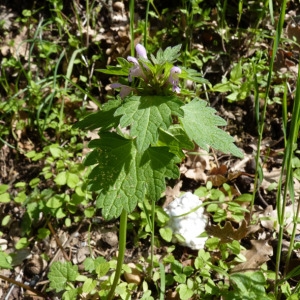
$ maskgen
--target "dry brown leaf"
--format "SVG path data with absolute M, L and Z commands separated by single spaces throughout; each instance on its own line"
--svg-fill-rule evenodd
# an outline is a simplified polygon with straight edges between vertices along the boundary
M 209 171 L 210 169 L 210 164 L 209 162 L 212 158 L 207 152 L 201 149 L 197 148 L 195 148 L 193 153 L 190 153 L 186 155 L 187 158 L 185 163 L 181 166 L 180 170 L 182 174 L 183 173 L 186 178 L 192 179 L 198 181 L 202 181 L 206 182 L 207 178 L 205 171 Z
M 263 168 L 263 172 L 264 176 L 263 180 L 261 184 L 261 187 L 266 190 L 268 189 L 270 185 L 274 183 L 278 183 L 281 173 L 281 168 L 279 168 L 273 167 L 271 171 L 265 168 Z
M 165 194 L 166 198 L 166 199 L 163 205 L 163 208 L 167 206 L 176 198 L 180 196 L 180 190 L 182 186 L 182 181 L 178 181 L 180 182 L 176 183 L 174 187 L 172 188 L 169 186 L 167 186 Z
M 227 166 L 225 165 L 220 165 L 219 167 L 215 167 L 210 171 L 210 175 L 225 175 L 227 172 Z
M 246 261 L 242 263 L 235 266 L 232 270 L 232 272 L 244 271 L 249 270 L 254 270 L 256 269 L 264 263 L 268 261 L 273 254 L 273 247 L 269 245 L 267 240 L 251 240 L 252 248 L 241 252 L 245 257 Z
M 227 221 L 226 222 L 223 228 L 218 225 L 210 225 L 206 227 L 206 232 L 210 235 L 220 238 L 222 243 L 232 242 L 234 240 L 240 240 L 246 236 L 248 232 L 247 223 L 244 219 L 241 223 L 240 228 L 236 229 L 233 227 L 231 222 Z
M 274 230 L 278 231 L 279 227 L 277 214 L 277 210 L 275 208 L 275 211 L 271 205 L 269 205 L 264 211 L 263 213 L 259 214 L 261 225 L 265 228 L 270 230 Z M 284 223 L 285 229 L 287 232 L 291 232 L 293 228 L 294 225 L 293 220 L 294 216 L 296 213 L 297 203 L 285 207 L 285 219 Z M 296 234 L 300 234 L 300 224 L 298 224 L 296 230 Z
M 259 214 L 259 216 L 261 220 L 261 225 L 265 228 L 271 230 L 271 231 L 275 229 L 276 230 L 278 229 L 277 214 L 276 210 L 273 210 L 272 204 L 266 207 L 266 208 L 262 214 Z
M 212 185 L 215 187 L 219 187 L 223 185 L 223 184 L 227 182 L 227 178 L 224 176 L 220 174 L 216 174 L 218 175 L 212 175 L 207 177 L 207 181 L 211 181 Z
M 197 162 L 196 167 L 194 168 L 188 169 L 184 174 L 186 178 L 193 179 L 193 180 L 206 182 L 207 178 L 207 176 L 204 171 L 200 163 L 201 162 Z
M 211 157 L 208 152 L 198 148 L 196 150 L 195 148 L 193 153 L 197 153 L 195 154 L 190 154 L 192 153 L 187 154 L 187 159 L 185 163 L 186 166 L 190 168 L 195 168 L 198 161 L 199 162 L 200 162 L 203 169 L 206 170 L 210 170 L 210 165 L 209 161 L 212 159 L 212 155 Z

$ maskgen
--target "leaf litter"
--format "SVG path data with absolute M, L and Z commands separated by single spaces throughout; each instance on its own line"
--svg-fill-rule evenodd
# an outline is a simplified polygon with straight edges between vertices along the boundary
M 248 240 L 248 248 L 242 251 L 246 261 L 235 266 L 233 272 L 257 269 L 264 263 L 270 260 L 273 254 L 273 249 L 270 234 L 278 230 L 277 223 L 277 212 L 273 204 L 265 207 L 259 206 L 255 207 L 254 216 L 256 213 L 259 221 L 257 225 L 252 225 L 244 219 L 238 224 L 232 221 L 226 221 L 222 226 L 218 224 L 212 224 L 207 227 L 207 232 L 213 236 L 220 238 L 223 243 L 234 240 L 241 241 Z M 234 184 L 238 187 L 242 186 L 243 176 L 248 177 L 252 183 L 252 176 L 247 176 L 251 173 L 243 170 L 248 168 L 244 165 L 239 165 L 238 170 L 234 171 L 231 167 L 233 162 L 219 156 L 217 152 L 215 156 L 197 149 L 197 154 L 186 153 L 186 160 L 181 167 L 181 180 L 173 186 L 166 189 L 167 203 L 179 195 L 181 191 L 193 190 L 201 184 L 206 184 L 210 179 L 214 186 L 220 186 L 224 183 Z M 128 52 L 128 20 L 125 16 L 122 8 L 117 12 L 115 11 L 111 19 L 113 23 L 110 30 L 99 32 L 87 27 L 82 32 L 91 37 L 93 41 L 105 41 L 106 52 L 108 56 L 108 63 L 114 61 L 116 57 Z M 47 253 L 52 257 L 57 258 L 55 254 L 61 251 L 56 240 L 52 237 L 42 243 L 44 245 L 37 245 L 25 251 L 16 251 L 15 264 L 15 273 L 21 272 L 23 261 L 25 266 L 32 264 L 37 267 L 40 262 L 35 255 L 31 256 L 31 252 L 40 254 Z M 70 250 L 72 261 L 80 266 L 82 260 L 80 256 L 88 254 L 85 247 L 75 242 L 71 243 L 72 239 L 76 234 L 83 244 L 86 240 L 89 232 L 85 229 L 81 231 L 77 230 L 66 232 L 58 231 L 57 234 L 61 244 L 65 250 Z M 12 56 L 21 56 L 28 61 L 28 46 L 26 42 L 26 27 L 16 35 L 10 34 L 1 41 L 1 53 L 3 57 Z M 21 176 L 26 176 L 25 170 L 18 169 L 14 161 L 14 157 L 7 145 L 3 145 L 0 153 L 1 183 L 14 181 Z M 21 235 L 18 231 L 19 227 L 19 218 L 25 213 L 20 208 L 16 213 L 15 232 L 11 231 L 0 240 L 0 245 L 3 250 L 13 250 L 13 245 L 20 239 Z M 271 161 L 271 169 L 263 166 L 264 179 L 260 187 L 265 194 L 269 194 L 268 188 L 274 183 L 278 182 L 280 167 L 276 167 L 277 164 Z M 109 242 L 109 238 L 104 238 L 93 232 L 92 242 L 97 244 L 99 240 L 103 242 L 102 247 L 94 248 L 94 252 L 100 252 L 107 258 L 111 257 L 116 250 L 116 244 Z M 295 68 L 295 63 L 291 60 L 289 52 L 282 51 L 279 52 L 276 62 L 275 68 L 283 72 L 287 68 Z M 299 38 L 299 26 L 290 21 L 287 27 L 287 36 Z M 67 264 L 65 268 L 57 271 L 73 278 L 77 273 L 77 267 Z M 13 26 L 15 13 L 10 10 L 5 13 L 5 26 Z M 249 150 L 249 145 L 246 137 L 240 143 L 244 149 Z M 52 282 L 60 288 L 66 283 L 57 278 Z M 26 132 L 21 131 L 17 133 L 19 141 L 26 136 Z M 71 250 L 78 245 L 79 256 L 75 256 Z M 12 275 L 12 271 L 6 270 L 0 272 L 7 277 Z M 291 215 L 295 208 L 290 204 L 286 209 Z M 8 289 L 6 281 L 0 281 L 4 291 Z M 288 217 L 286 231 L 288 232 L 292 219 Z M 115 44 L 114 31 L 117 31 L 118 43 Z M 182 255 L 181 260 L 184 264 L 189 260 Z M 199 141 L 205 149 L 205 136 L 203 140 Z M 248 112 L 247 107 L 241 105 L 242 111 Z M 30 144 L 30 150 L 38 145 Z M 264 229 L 268 233 L 264 235 L 260 234 Z M 250 151 L 249 157 L 253 158 L 254 153 Z M 217 166 L 211 165 L 215 158 Z M 7 206 L 4 208 L 12 210 L 15 208 Z M 5 215 L 3 206 L 1 217 Z M 107 230 L 110 234 L 116 230 Z M 20 296 L 15 293 L 15 300 Z M 262 239 L 252 239 L 258 236 Z M 241 119 L 242 126 L 246 126 Z M 45 271 L 43 267 L 39 273 Z M 24 149 L 28 146 L 19 146 Z M 230 111 L 230 106 L 225 109 Z M 116 17 L 120 13 L 121 18 Z M 186 126 L 192 126 L 186 122 Z M 67 239 L 70 243 L 64 243 Z M 292 52 L 297 50 L 293 47 Z M 5 7 L 0 7 L 5 11 Z M 120 25 L 116 21 L 121 21 Z M 238 137 L 240 132 L 236 132 Z M 251 188 L 247 191 L 251 193 Z M 273 131 L 272 127 L 269 132 Z M 12 39 L 14 43 L 10 43 Z M 300 228 L 296 229 L 300 232 Z

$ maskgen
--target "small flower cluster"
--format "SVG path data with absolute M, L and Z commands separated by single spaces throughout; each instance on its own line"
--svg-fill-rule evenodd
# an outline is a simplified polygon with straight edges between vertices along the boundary
M 149 62 L 146 50 L 144 46 L 138 43 L 135 48 L 137 54 L 137 58 L 130 56 L 126 57 L 128 61 L 134 65 L 129 69 L 128 82 L 132 82 L 134 77 L 140 78 L 144 82 L 148 83 L 151 87 L 151 79 L 158 75 L 152 75 L 146 63 L 140 63 L 139 59 Z M 179 74 L 181 74 L 181 70 L 178 66 L 173 66 L 170 71 L 167 81 L 162 83 L 162 86 L 172 85 L 172 91 L 178 93 L 180 92 L 179 83 Z M 120 97 L 123 98 L 127 96 L 132 92 L 136 90 L 129 86 L 118 83 L 114 83 L 110 85 L 113 88 L 120 88 Z

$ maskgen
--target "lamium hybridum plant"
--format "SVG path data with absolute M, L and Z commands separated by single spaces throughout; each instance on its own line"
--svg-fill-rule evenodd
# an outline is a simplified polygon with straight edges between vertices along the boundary
M 121 214 L 120 225 L 120 240 L 118 261 L 120 267 L 125 247 L 126 225 L 127 214 L 133 211 L 139 202 L 143 202 L 146 197 L 152 204 L 160 198 L 166 187 L 166 179 L 176 178 L 180 175 L 178 165 L 184 158 L 184 149 L 189 150 L 194 149 L 195 144 L 208 151 L 210 147 L 242 158 L 242 152 L 235 145 L 231 136 L 217 126 L 226 126 L 226 121 L 215 114 L 215 110 L 207 106 L 207 101 L 196 98 L 187 101 L 180 97 L 180 82 L 187 79 L 200 83 L 206 82 L 197 72 L 176 66 L 175 61 L 180 55 L 180 46 L 169 47 L 164 51 L 160 49 L 155 56 L 151 54 L 149 59 L 145 48 L 140 44 L 136 44 L 137 57 L 118 58 L 119 67 L 109 67 L 101 72 L 119 76 L 119 83 L 113 83 L 111 87 L 120 91 L 116 98 L 102 105 L 101 110 L 88 116 L 75 126 L 88 130 L 99 129 L 100 138 L 90 141 L 89 146 L 92 150 L 85 159 L 84 165 L 94 167 L 89 176 L 91 190 L 97 192 L 96 207 L 102 210 L 103 217 L 107 219 L 118 218 Z M 114 288 L 118 280 L 121 269 L 117 267 L 114 283 L 108 298 L 112 298 Z M 121 75 L 127 76 L 125 80 Z
M 183 149 L 189 150 L 194 148 L 194 143 L 208 151 L 210 146 L 225 153 L 230 153 L 241 158 L 242 152 L 233 144 L 233 138 L 217 126 L 226 126 L 226 121 L 215 115 L 215 110 L 207 106 L 207 102 L 196 98 L 186 103 L 181 100 L 179 83 L 180 79 L 189 79 L 198 82 L 205 81 L 192 70 L 181 69 L 173 64 L 180 54 L 180 46 L 168 47 L 165 51 L 159 50 L 156 57 L 151 54 L 149 60 L 145 48 L 140 44 L 136 44 L 137 57 L 118 58 L 119 67 L 109 67 L 101 72 L 116 75 L 127 75 L 126 81 L 121 78 L 119 83 L 112 83 L 111 88 L 121 89 L 115 100 L 110 100 L 102 106 L 101 110 L 88 116 L 75 126 L 90 130 L 99 128 L 99 139 L 92 140 L 88 146 L 93 149 L 85 159 L 85 165 L 95 165 L 89 177 L 91 190 L 100 192 L 97 201 L 97 207 L 102 209 L 102 214 L 106 219 L 110 219 L 119 217 L 123 209 L 129 213 L 136 207 L 137 203 L 146 197 L 150 200 L 157 201 L 165 189 L 165 178 L 178 178 L 179 174 L 178 164 L 184 157 Z

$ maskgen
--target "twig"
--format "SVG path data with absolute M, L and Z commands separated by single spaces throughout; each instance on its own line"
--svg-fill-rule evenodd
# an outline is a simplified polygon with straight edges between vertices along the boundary
M 39 296 L 44 298 L 45 299 L 48 297 L 43 293 L 34 289 L 31 287 L 27 285 L 13 279 L 2 275 L 0 273 L 0 278 L 12 284 L 16 285 L 29 291 Z
M 49 220 L 48 225 L 48 226 L 51 232 L 55 239 L 57 244 L 61 251 L 63 255 L 66 260 L 66 261 L 70 261 L 70 259 L 66 253 L 62 245 L 53 228 L 51 223 L 50 222 Z

